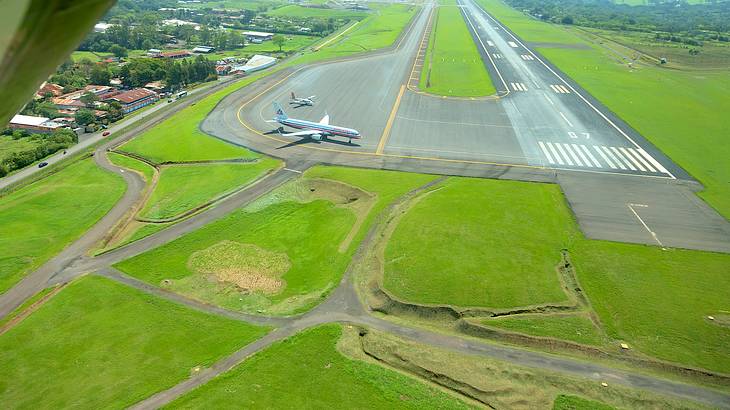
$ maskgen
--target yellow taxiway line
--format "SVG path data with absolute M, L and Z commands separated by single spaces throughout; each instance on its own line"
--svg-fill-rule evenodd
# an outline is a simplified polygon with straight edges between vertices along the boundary
M 392 109 L 376 150 L 376 154 L 381 155 L 388 140 L 392 126 L 396 116 L 401 100 L 406 88 L 405 85 L 401 85 L 399 92 L 395 101 Z

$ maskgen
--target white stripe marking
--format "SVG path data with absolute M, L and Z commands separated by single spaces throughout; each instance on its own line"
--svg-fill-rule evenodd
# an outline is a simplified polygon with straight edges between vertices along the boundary
M 597 167 L 602 168 L 602 166 L 598 160 L 592 155 L 589 149 L 585 145 L 581 145 L 581 147 L 585 153 L 591 160 L 595 165 Z
M 570 127 L 573 127 L 573 125 L 562 112 L 559 112 L 559 113 L 561 116 L 566 122 Z
M 610 147 L 611 151 L 626 165 L 630 169 L 635 171 L 637 169 L 625 158 L 624 158 L 620 151 L 615 147 Z
M 552 157 L 543 143 L 544 142 L 538 141 L 538 143 L 540 147 L 547 159 L 550 164 L 554 164 L 555 163 Z
M 632 157 L 628 151 L 623 147 L 619 147 L 619 150 L 641 171 L 646 171 L 646 170 L 636 159 Z
M 626 168 L 621 162 L 618 158 L 616 158 L 609 148 L 604 146 L 600 146 L 604 151 L 620 169 L 625 170 Z
M 284 170 L 296 173 L 302 174 L 302 171 L 297 170 L 288 168 L 284 168 Z
M 508 41 L 508 44 L 513 48 L 517 48 L 518 46 L 515 42 L 511 41 Z
M 576 144 L 571 144 L 574 149 L 578 154 L 580 157 L 582 161 L 586 166 L 591 167 L 592 165 L 585 155 L 583 153 L 579 146 Z
M 656 169 L 663 173 L 670 175 L 673 175 L 667 171 L 661 164 L 652 157 L 645 151 L 642 149 L 638 148 L 637 151 L 653 165 L 654 165 Z
M 554 105 L 554 102 L 550 99 L 548 95 L 544 94 L 543 94 L 548 101 L 551 105 Z
M 658 172 L 637 152 L 635 149 L 631 148 L 627 148 L 628 152 L 631 154 L 641 162 L 649 171 L 654 172 Z
M 557 162 L 561 165 L 565 164 L 564 163 L 560 156 L 551 143 L 548 142 L 547 145 L 550 149 L 554 156 Z
M 494 43 L 493 42 L 488 40 L 487 43 L 488 45 L 493 47 L 494 45 Z
M 570 158 L 565 152 L 561 145 L 562 144 L 556 143 L 555 145 L 558 150 L 563 156 L 568 165 L 574 165 Z
M 560 144 L 564 146 L 566 151 L 567 151 L 578 166 L 583 166 L 583 164 L 575 153 L 574 153 L 569 144 Z
M 550 85 L 550 86 L 554 92 L 558 93 L 559 91 L 557 90 L 555 85 Z

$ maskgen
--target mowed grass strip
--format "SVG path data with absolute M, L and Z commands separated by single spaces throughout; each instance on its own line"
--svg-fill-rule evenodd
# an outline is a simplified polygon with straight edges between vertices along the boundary
M 34 183 L 0 197 L 0 293 L 4 292 L 22 279 L 24 275 L 40 266 L 78 238 L 108 212 L 121 197 L 126 189 L 122 178 L 100 168 L 90 159 L 84 159 L 72 164 L 60 171 Z
M 264 334 L 267 329 L 195 311 L 149 295 L 101 277 L 89 276 L 72 283 L 21 323 L 0 337 L 0 359 L 3 369 L 0 379 L 0 400 L 16 408 L 123 408 L 176 384 L 190 376 L 196 367 L 204 368 Z
M 434 94 L 450 96 L 473 97 L 490 95 L 496 92 L 491 80 L 459 8 L 452 2 L 438 8 L 438 16 L 435 22 L 435 32 L 430 36 L 429 51 L 422 68 L 420 85 L 421 89 Z
M 633 70 L 622 64 L 618 64 L 609 52 L 585 42 L 574 34 L 557 26 L 535 20 L 507 6 L 499 0 L 477 0 L 493 15 L 526 41 L 551 42 L 582 45 L 581 49 L 561 48 L 540 48 L 539 52 L 547 58 L 620 117 L 701 182 L 707 189 L 698 194 L 724 216 L 730 219 L 730 156 L 730 146 L 727 142 L 727 131 L 730 127 L 730 98 L 730 71 L 670 70 L 659 67 L 636 65 Z
M 544 315 L 536 314 L 534 315 L 504 316 L 499 318 L 490 319 L 486 319 L 481 322 L 484 325 L 506 330 L 535 336 L 562 339 L 582 344 L 600 346 L 605 344 L 607 340 L 596 327 L 588 317 L 581 314 L 565 315 Z
M 420 409 L 427 408 L 469 408 L 466 404 L 440 390 L 392 370 L 374 364 L 348 358 L 337 351 L 336 345 L 342 331 L 340 325 L 327 325 L 305 331 L 263 350 L 228 372 L 183 396 L 166 407 L 174 409 L 223 408 L 298 408 L 314 409 L 335 408 L 358 408 L 381 409 L 404 408 Z
M 609 336 L 615 339 L 628 341 L 630 345 L 644 353 L 663 359 L 730 374 L 730 329 L 708 319 L 707 316 L 717 316 L 730 309 L 730 255 L 726 254 L 670 249 L 666 251 L 656 247 L 597 241 L 581 241 L 571 250 L 580 282 L 599 316 Z
M 369 14 L 364 11 L 359 11 L 347 9 L 318 8 L 314 7 L 302 7 L 304 6 L 289 4 L 264 13 L 270 16 L 282 16 L 302 18 L 312 18 L 327 19 L 331 18 L 336 19 L 363 19 Z
M 161 168 L 159 180 L 150 198 L 141 213 L 142 218 L 161 219 L 170 218 L 204 204 L 222 195 L 252 182 L 277 166 L 281 162 L 270 158 L 262 158 L 256 162 L 246 163 L 230 163 L 166 166 Z
M 561 259 L 560 250 L 569 246 L 575 232 L 573 221 L 557 185 L 462 178 L 451 178 L 439 189 L 425 195 L 401 218 L 385 250 L 384 287 L 398 298 L 416 303 L 445 304 L 463 307 L 507 308 L 547 303 L 565 302 L 567 298 L 561 288 L 556 268 Z M 548 218 L 544 218 L 545 208 L 557 210 Z
M 557 396 L 553 404 L 553 410 L 614 410 L 614 407 L 597 401 L 591 400 L 577 396 L 567 395 L 561 395 L 563 394 Z

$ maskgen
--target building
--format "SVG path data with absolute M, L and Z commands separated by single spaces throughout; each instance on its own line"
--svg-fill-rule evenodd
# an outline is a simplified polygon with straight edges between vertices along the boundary
M 161 50 L 152 48 L 153 49 L 149 49 L 146 54 L 147 56 L 157 58 L 155 57 L 160 57 L 161 53 L 162 53 Z
M 161 57 L 166 58 L 170 58 L 174 59 L 190 57 L 192 55 L 189 51 L 183 50 L 179 51 L 176 51 L 164 52 L 160 54 Z
M 131 90 L 119 93 L 106 100 L 114 100 L 119 102 L 122 106 L 122 111 L 126 114 L 156 102 L 159 98 L 158 94 L 152 91 L 142 88 L 136 88 Z
M 273 33 L 262 32 L 254 31 L 243 31 L 245 32 L 240 33 L 250 41 L 257 39 L 261 41 L 271 40 L 274 35 Z
M 115 87 L 96 85 L 88 85 L 80 90 L 58 96 L 51 99 L 51 101 L 58 109 L 77 110 L 85 107 L 85 103 L 80 101 L 80 97 L 85 93 L 89 92 L 97 96 L 98 100 L 105 100 L 119 92 Z
M 231 66 L 227 65 L 216 65 L 215 69 L 217 74 L 217 75 L 221 76 L 229 74 L 230 70 L 231 70 Z
M 257 71 L 265 69 L 274 65 L 277 59 L 273 57 L 262 55 L 254 55 L 245 65 L 241 65 L 233 67 L 230 71 L 231 74 L 248 74 Z
M 162 81 L 155 81 L 145 84 L 144 88 L 157 92 L 158 92 L 165 89 L 165 86 Z
M 44 82 L 37 92 L 36 91 L 36 96 L 40 98 L 44 98 L 45 96 L 49 94 L 55 97 L 57 97 L 63 94 L 63 88 L 59 85 L 51 83 Z
M 105 22 L 100 22 L 96 24 L 95 25 L 93 29 L 94 32 L 102 33 L 106 32 L 108 28 L 112 26 L 112 24 L 104 23 Z
M 198 47 L 193 48 L 192 52 L 195 53 L 209 53 L 215 50 L 215 48 L 214 47 L 206 46 L 196 46 Z
M 53 121 L 46 117 L 41 117 L 22 115 L 18 114 L 13 117 L 8 125 L 12 129 L 23 129 L 33 133 L 50 133 L 64 126 L 60 123 Z

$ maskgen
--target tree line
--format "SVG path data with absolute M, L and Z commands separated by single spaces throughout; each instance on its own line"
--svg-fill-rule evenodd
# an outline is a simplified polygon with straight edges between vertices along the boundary
M 43 134 L 32 134 L 25 130 L 13 130 L 7 129 L 1 134 L 10 135 L 14 139 L 28 138 L 38 145 L 28 150 L 17 152 L 12 152 L 0 161 L 0 178 L 13 171 L 27 166 L 60 150 L 65 149 L 78 142 L 78 137 L 74 132 L 68 129 L 63 128 L 55 130 L 51 135 Z

